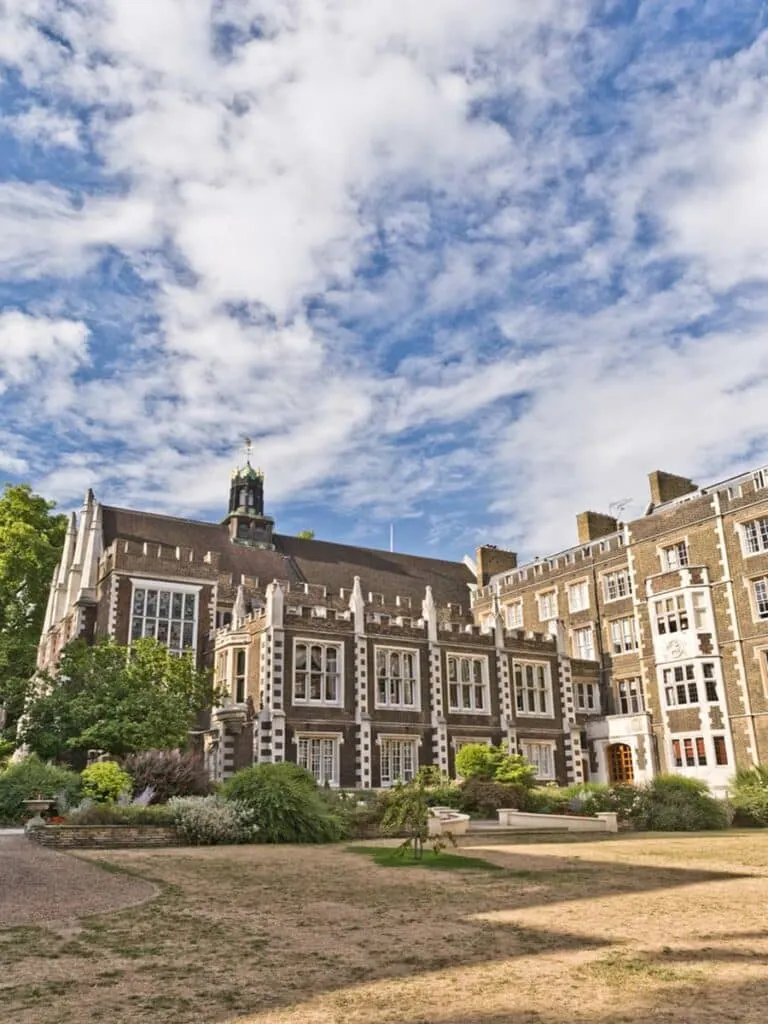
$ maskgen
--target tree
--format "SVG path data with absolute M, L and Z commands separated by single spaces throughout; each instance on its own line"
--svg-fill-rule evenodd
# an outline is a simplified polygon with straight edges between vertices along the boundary
M 2 734 L 8 739 L 15 738 L 16 723 L 23 711 L 35 668 L 37 647 L 43 625 L 52 576 L 62 551 L 66 527 L 66 516 L 53 514 L 54 504 L 34 493 L 28 485 L 7 485 L 0 496 L 0 708 L 6 709 Z
M 510 754 L 503 744 L 495 747 L 484 744 L 467 744 L 460 749 L 456 756 L 456 770 L 458 775 L 465 779 L 475 778 L 530 787 L 535 784 L 536 774 L 535 768 L 521 755 Z
M 297 534 L 298 539 L 304 539 L 311 540 L 315 538 L 315 531 L 310 529 L 304 530 Z
M 73 641 L 63 649 L 56 677 L 40 676 L 39 696 L 29 702 L 20 739 L 42 758 L 81 760 L 88 749 L 97 749 L 119 757 L 142 750 L 175 748 L 184 746 L 193 717 L 215 700 L 208 672 L 197 670 L 189 656 L 176 657 L 154 639 L 144 639 L 135 642 L 129 649 L 106 639 L 92 646 L 81 640 Z

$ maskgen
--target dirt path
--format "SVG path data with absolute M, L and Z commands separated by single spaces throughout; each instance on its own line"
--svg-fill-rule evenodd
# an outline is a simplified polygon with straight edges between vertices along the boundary
M 66 853 L 49 851 L 23 837 L 5 836 L 0 840 L 0 926 L 23 925 L 70 919 L 128 907 L 152 898 L 156 893 L 156 887 L 146 881 L 106 872 L 97 866 Z

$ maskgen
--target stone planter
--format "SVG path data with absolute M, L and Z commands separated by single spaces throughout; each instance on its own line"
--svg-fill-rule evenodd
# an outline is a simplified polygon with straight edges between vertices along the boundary
M 45 821 L 42 817 L 42 812 L 47 811 L 54 805 L 55 799 L 43 798 L 39 797 L 25 800 L 24 803 L 35 816 L 28 820 L 25 825 L 25 831 L 45 825 Z

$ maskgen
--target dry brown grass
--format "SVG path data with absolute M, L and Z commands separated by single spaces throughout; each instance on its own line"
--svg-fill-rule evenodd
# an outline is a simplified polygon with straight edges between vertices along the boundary
M 718 834 L 529 844 L 461 851 L 488 858 L 508 869 L 500 873 L 384 869 L 340 848 L 252 848 L 126 852 L 92 855 L 115 869 L 134 871 L 162 886 L 158 898 L 142 906 L 96 918 L 0 930 L 0 1003 L 3 1019 L 18 1024 L 191 1022 L 247 1021 L 251 1024 L 470 1024 L 606 1024 L 764 1022 L 768 1019 L 768 925 L 764 919 L 768 889 L 768 834 Z

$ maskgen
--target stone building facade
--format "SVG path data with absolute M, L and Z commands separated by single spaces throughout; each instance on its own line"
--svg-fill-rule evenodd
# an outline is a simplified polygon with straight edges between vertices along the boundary
M 490 629 L 475 622 L 469 602 L 476 579 L 465 564 L 281 535 L 264 511 L 263 476 L 249 465 L 233 473 L 227 514 L 219 525 L 100 505 L 89 490 L 79 517 L 72 518 L 62 559 L 53 580 L 38 660 L 40 670 L 54 670 L 64 644 L 75 638 L 110 637 L 124 645 L 141 636 L 153 636 L 176 653 L 191 652 L 199 666 L 210 665 L 224 696 L 194 731 L 214 778 L 223 779 L 251 762 L 289 760 L 308 766 L 322 782 L 347 787 L 380 787 L 411 776 L 418 767 L 432 764 L 453 775 L 455 752 L 465 742 L 503 743 L 527 755 L 538 767 L 540 779 L 567 783 L 583 778 L 582 736 L 587 717 L 575 708 L 574 689 L 597 686 L 598 664 L 570 656 L 563 631 L 555 623 L 542 630 L 507 628 L 497 614 Z
M 645 516 L 622 525 L 609 516 L 590 512 L 577 516 L 578 546 L 519 567 L 514 553 L 482 548 L 477 557 L 478 580 L 472 603 L 476 620 L 490 628 L 499 609 L 507 627 L 528 630 L 558 627 L 570 654 L 598 663 L 594 688 L 575 689 L 576 710 L 588 716 L 581 743 L 589 750 L 584 768 L 593 780 L 646 779 L 663 770 L 705 779 L 715 792 L 725 792 L 736 768 L 768 760 L 768 470 L 760 469 L 712 486 L 698 487 L 690 480 L 658 471 L 650 474 L 650 501 Z

